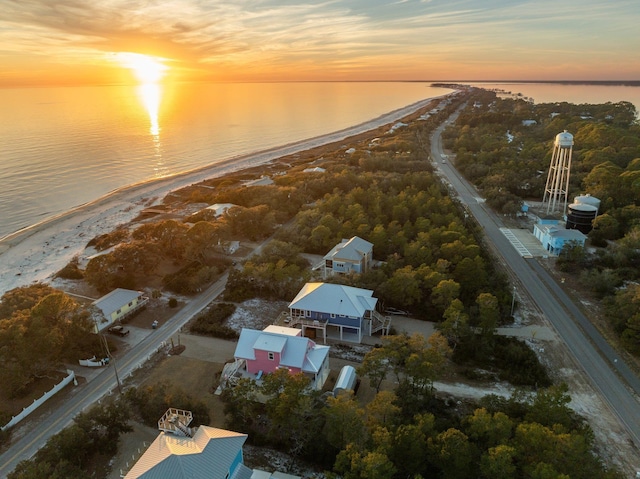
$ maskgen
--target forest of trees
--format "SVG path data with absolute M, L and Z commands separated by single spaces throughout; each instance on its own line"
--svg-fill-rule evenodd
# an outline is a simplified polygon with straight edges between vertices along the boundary
M 500 213 L 516 214 L 524 200 L 542 201 L 555 136 L 565 129 L 574 135 L 574 141 L 569 198 L 588 193 L 602 201 L 586 246 L 598 248 L 593 253 L 580 247 L 565 248 L 557 264 L 564 272 L 576 275 L 582 285 L 605 305 L 604 312 L 612 328 L 631 352 L 640 355 L 640 300 L 637 295 L 640 278 L 640 126 L 634 105 L 628 102 L 607 103 L 603 105 L 558 103 L 537 105 L 520 98 L 499 99 L 493 92 L 477 90 L 472 104 L 444 134 L 446 146 L 455 153 L 455 167 L 468 179 L 475 183 L 491 206 Z M 537 124 L 524 126 L 522 120 L 535 120 Z
M 307 391 L 308 379 L 301 374 L 294 376 L 282 371 L 266 376 L 262 386 L 243 378 L 236 387 L 224 390 L 223 398 L 230 429 L 248 432 L 252 443 L 274 447 L 289 453 L 293 459 L 301 458 L 340 477 L 351 479 L 398 479 L 410 477 L 479 478 L 489 479 L 523 477 L 535 479 L 558 478 L 622 478 L 616 471 L 607 469 L 593 452 L 593 433 L 568 407 L 569 399 L 565 385 L 554 386 L 532 393 L 518 392 L 509 398 L 488 395 L 476 403 L 465 402 L 452 407 L 434 396 L 433 383 L 445 368 L 451 351 L 445 338 L 436 333 L 427 340 L 417 333 L 411 336 L 403 335 L 384 338 L 381 346 L 368 353 L 359 372 L 378 390 L 373 400 L 364 406 L 348 391 L 337 396 Z M 394 377 L 396 388 L 379 388 L 386 375 Z M 266 403 L 257 400 L 258 394 L 267 397 Z
M 9 398 L 19 397 L 25 394 L 34 381 L 55 373 L 64 362 L 75 362 L 89 352 L 100 355 L 100 344 L 93 333 L 93 323 L 89 318 L 88 312 L 67 295 L 46 285 L 37 283 L 32 285 L 14 289 L 4 294 L 0 299 L 0 382 L 2 386 L 0 394 Z

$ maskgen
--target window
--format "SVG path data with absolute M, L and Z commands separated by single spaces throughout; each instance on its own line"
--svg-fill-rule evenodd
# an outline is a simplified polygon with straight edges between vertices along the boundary
M 332 318 L 336 318 L 336 317 L 335 313 L 330 313 L 330 317 Z
M 268 352 L 268 359 L 272 361 L 275 359 L 275 356 L 273 352 Z
M 129 302 L 128 305 L 130 308 L 133 304 L 133 300 L 132 302 Z
M 116 312 L 116 314 L 120 314 L 121 313 L 121 309 L 118 309 Z
M 307 310 L 305 312 L 305 316 L 307 317 L 311 317 L 311 311 Z

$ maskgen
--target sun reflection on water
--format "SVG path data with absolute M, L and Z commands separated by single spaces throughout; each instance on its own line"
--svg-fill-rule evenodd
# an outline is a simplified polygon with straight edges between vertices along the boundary
M 160 137 L 161 129 L 159 121 L 159 113 L 162 96 L 162 87 L 158 82 L 141 83 L 137 88 L 138 96 L 149 117 L 149 132 L 153 145 L 156 177 L 160 177 L 166 175 L 167 169 L 163 160 L 161 139 Z

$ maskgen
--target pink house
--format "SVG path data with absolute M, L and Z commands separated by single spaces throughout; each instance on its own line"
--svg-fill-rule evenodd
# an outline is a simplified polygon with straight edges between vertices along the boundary
M 317 344 L 308 338 L 302 337 L 300 329 L 275 326 L 269 326 L 263 331 L 242 328 L 234 356 L 238 369 L 244 369 L 248 375 L 258 380 L 265 374 L 272 373 L 279 369 L 286 369 L 292 374 L 303 372 L 311 381 L 313 389 L 321 389 L 329 374 L 329 347 Z

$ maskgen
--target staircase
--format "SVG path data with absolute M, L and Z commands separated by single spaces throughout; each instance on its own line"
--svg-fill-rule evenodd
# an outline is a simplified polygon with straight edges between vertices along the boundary
M 371 313 L 371 334 L 378 333 L 376 332 L 382 331 L 382 335 L 388 335 L 390 330 L 391 322 L 391 317 L 385 316 L 374 310 Z
M 175 408 L 169 408 L 163 416 L 158 422 L 158 426 L 159 430 L 183 437 L 192 437 L 192 430 L 188 426 L 191 422 L 193 417 L 192 412 Z

